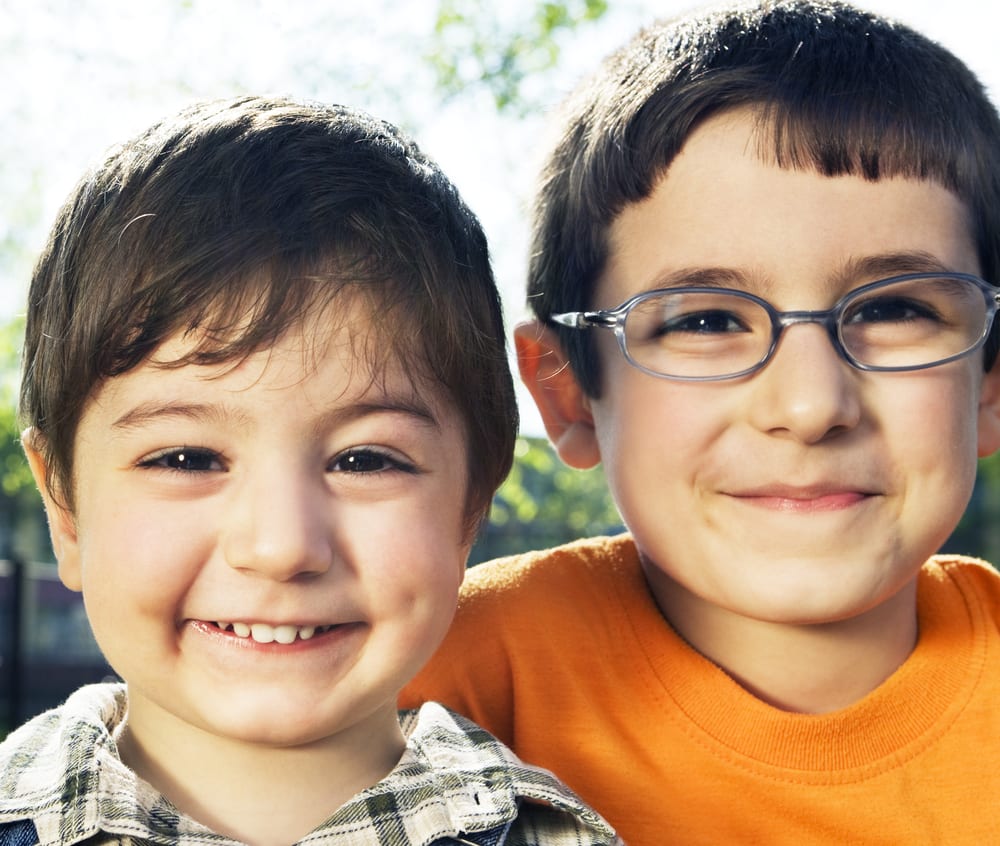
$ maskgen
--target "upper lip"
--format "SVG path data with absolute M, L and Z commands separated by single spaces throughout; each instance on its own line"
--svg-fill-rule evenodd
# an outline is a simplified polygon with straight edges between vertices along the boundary
M 222 622 L 230 624 L 239 623 L 268 625 L 272 627 L 284 626 L 305 627 L 316 627 L 337 625 L 337 623 L 328 620 L 324 621 L 303 620 L 293 621 L 277 621 L 263 617 L 245 616 L 238 615 L 234 616 L 216 616 L 201 619 L 207 622 L 217 623 Z
M 347 616 L 322 619 L 308 615 L 293 620 L 290 615 L 282 620 L 270 615 L 257 616 L 250 614 L 236 614 L 207 616 L 199 615 L 190 615 L 185 618 L 185 622 L 199 622 L 214 625 L 232 625 L 239 622 L 248 625 L 262 624 L 274 628 L 289 626 L 299 629 L 306 628 L 323 629 L 358 622 L 360 618 Z
M 828 496 L 842 494 L 854 494 L 869 496 L 878 492 L 867 486 L 848 483 L 822 483 L 806 485 L 790 485 L 786 483 L 771 483 L 730 489 L 727 493 L 731 496 L 748 498 L 755 497 L 782 498 L 786 499 L 807 500 L 817 499 Z

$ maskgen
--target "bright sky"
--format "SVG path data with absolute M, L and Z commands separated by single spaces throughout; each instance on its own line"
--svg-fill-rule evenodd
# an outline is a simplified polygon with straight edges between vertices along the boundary
M 429 70 L 419 59 L 426 50 L 438 0 L 368 0 L 362 3 L 317 4 L 311 0 L 49 0 L 0 0 L 0 78 L 4 79 L 5 131 L 0 138 L 0 321 L 22 311 L 28 273 L 55 212 L 83 170 L 106 147 L 192 100 L 241 93 L 286 93 L 357 105 L 408 127 L 451 176 L 484 223 L 492 243 L 498 276 L 511 319 L 520 316 L 526 230 L 524 210 L 544 116 L 540 113 L 524 120 L 499 119 L 485 96 L 462 97 L 446 105 L 435 100 Z M 1000 99 L 1000 52 L 982 0 L 871 0 L 863 5 L 915 26 L 959 54 Z M 657 15 L 671 15 L 696 5 L 686 0 L 611 0 L 611 11 L 600 24 L 566 42 L 561 73 L 540 78 L 545 103 L 556 104 L 572 81 L 641 25 Z M 514 19 L 527 0 L 505 4 L 503 13 L 480 1 L 491 13 Z M 525 431 L 538 433 L 538 426 L 525 399 Z M 471 0 L 464 5 L 470 12 L 479 5 Z

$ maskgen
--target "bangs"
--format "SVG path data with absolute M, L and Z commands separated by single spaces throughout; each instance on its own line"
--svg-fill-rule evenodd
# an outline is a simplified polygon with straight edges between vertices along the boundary
M 401 306 L 411 285 L 372 266 L 370 261 L 354 260 L 343 254 L 311 262 L 287 262 L 276 259 L 243 272 L 237 267 L 222 275 L 186 274 L 168 281 L 156 278 L 135 286 L 127 302 L 118 305 L 121 313 L 134 315 L 133 321 L 107 321 L 97 364 L 101 379 L 125 373 L 147 360 L 167 339 L 180 335 L 194 341 L 182 358 L 157 363 L 162 366 L 238 364 L 254 353 L 272 346 L 291 329 L 314 317 L 329 322 L 322 328 L 332 331 L 343 327 L 351 330 L 351 342 L 373 365 L 391 354 L 408 364 L 421 360 L 423 350 L 415 350 L 414 309 Z M 359 303 L 366 318 L 357 320 Z M 345 315 L 341 325 L 338 313 Z
M 969 140 L 974 131 L 965 134 L 952 126 L 939 126 L 933 119 L 934 111 L 889 110 L 877 92 L 872 92 L 868 97 L 824 98 L 809 96 L 757 105 L 760 145 L 757 152 L 765 159 L 772 158 L 779 167 L 815 171 L 824 176 L 857 176 L 870 181 L 893 178 L 934 181 L 967 200 L 974 194 L 978 145 Z

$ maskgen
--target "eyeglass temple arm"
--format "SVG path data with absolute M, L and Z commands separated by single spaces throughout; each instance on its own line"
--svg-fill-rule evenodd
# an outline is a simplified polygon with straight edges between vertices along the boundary
M 613 328 L 617 326 L 621 318 L 616 314 L 604 311 L 588 312 L 576 311 L 574 312 L 558 313 L 550 315 L 549 319 L 554 323 L 572 328 L 583 329 L 593 326 Z

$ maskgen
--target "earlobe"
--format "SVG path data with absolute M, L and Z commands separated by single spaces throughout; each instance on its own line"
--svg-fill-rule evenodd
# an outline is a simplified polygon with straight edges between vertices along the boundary
M 600 454 L 588 397 L 580 387 L 564 354 L 555 332 L 535 320 L 517 325 L 514 335 L 521 378 L 534 399 L 549 438 L 560 457 L 567 465 L 580 469 L 588 469 L 600 463 Z
M 59 578 L 67 588 L 78 592 L 82 589 L 77 532 L 75 519 L 68 507 L 55 496 L 49 486 L 47 466 L 39 441 L 43 436 L 34 429 L 27 429 L 22 433 L 21 442 L 36 484 L 42 496 L 48 522 L 51 541 L 58 564 Z
M 1000 447 L 1000 363 L 984 375 L 981 389 L 978 412 L 978 454 L 980 458 L 986 457 L 996 452 Z

